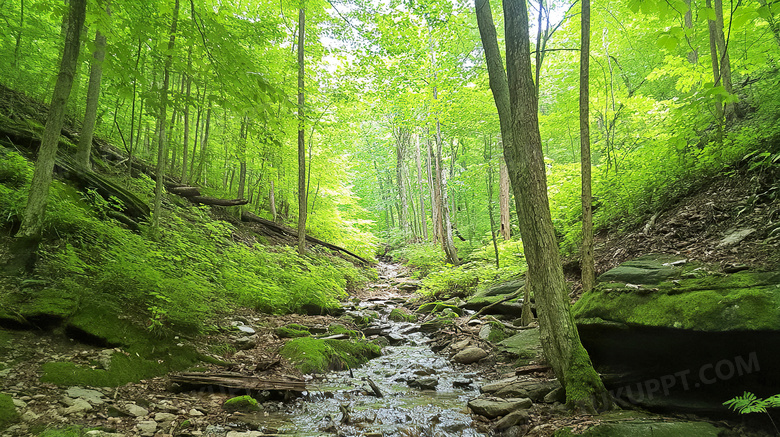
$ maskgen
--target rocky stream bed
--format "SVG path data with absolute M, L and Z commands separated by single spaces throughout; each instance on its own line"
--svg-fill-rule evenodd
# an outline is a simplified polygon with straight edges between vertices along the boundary
M 118 349 L 95 348 L 74 341 L 61 332 L 39 333 L 27 332 L 15 333 L 13 346 L 0 365 L 0 390 L 15 407 L 18 420 L 0 433 L 2 437 L 34 436 L 46 429 L 80 428 L 69 435 L 112 436 L 215 436 L 232 437 L 337 435 L 342 436 L 549 436 L 560 430 L 588 435 L 687 436 L 751 435 L 733 424 L 703 420 L 699 418 L 652 415 L 635 411 L 619 411 L 600 416 L 572 415 L 563 407 L 564 393 L 539 355 L 538 328 L 512 328 L 501 341 L 490 334 L 492 325 L 512 326 L 491 316 L 470 318 L 473 311 L 444 307 L 413 320 L 418 306 L 411 297 L 417 281 L 404 277 L 403 267 L 391 264 L 378 265 L 380 281 L 353 297 L 338 316 L 272 316 L 249 312 L 233 315 L 222 322 L 223 328 L 200 340 L 211 344 L 211 355 L 227 363 L 211 364 L 198 369 L 205 374 L 233 375 L 260 380 L 282 380 L 307 387 L 301 394 L 276 390 L 247 390 L 204 387 L 193 391 L 172 382 L 170 374 L 116 387 L 61 386 L 41 381 L 41 366 L 50 361 L 66 361 L 94 368 L 107 368 Z M 303 375 L 276 353 L 289 339 L 280 337 L 278 328 L 293 323 L 335 340 L 350 339 L 350 334 L 334 334 L 327 329 L 337 323 L 383 345 L 382 355 L 361 366 L 317 375 Z M 247 393 L 260 402 L 241 407 L 227 401 Z M 353 322 L 364 319 L 362 327 Z

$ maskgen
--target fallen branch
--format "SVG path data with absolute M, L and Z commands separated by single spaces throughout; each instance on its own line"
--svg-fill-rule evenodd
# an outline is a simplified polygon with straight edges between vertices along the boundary
M 249 390 L 260 391 L 264 390 L 275 391 L 284 391 L 303 392 L 307 390 L 305 382 L 291 379 L 264 379 L 254 376 L 248 376 L 236 373 L 226 372 L 220 373 L 183 373 L 170 376 L 170 382 L 177 383 L 185 386 L 198 387 L 219 387 L 234 390 Z
M 370 386 L 374 394 L 377 398 L 383 398 L 383 394 L 379 388 L 370 378 L 367 377 L 363 379 L 370 385 Z
M 483 307 L 476 313 L 468 319 L 471 320 L 481 315 L 481 314 L 489 309 L 506 302 L 510 300 L 518 297 L 523 290 L 524 290 L 525 286 L 522 286 L 515 292 L 498 301 Z M 525 302 L 522 304 L 525 305 Z
M 197 203 L 214 206 L 237 206 L 244 205 L 249 203 L 249 201 L 245 199 L 222 199 L 206 196 L 194 196 L 188 197 L 184 196 L 193 203 Z

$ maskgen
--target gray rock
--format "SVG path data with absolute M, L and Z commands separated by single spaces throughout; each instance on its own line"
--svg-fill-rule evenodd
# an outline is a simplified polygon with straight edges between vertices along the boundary
M 470 387 L 473 383 L 472 379 L 460 378 L 452 381 L 452 384 L 454 388 L 466 388 Z
M 154 436 L 158 426 L 157 422 L 150 420 L 140 421 L 136 424 L 139 434 L 143 437 L 149 437 Z
M 476 347 L 471 347 L 463 350 L 457 353 L 452 359 L 454 361 L 463 364 L 470 364 L 478 361 L 488 356 L 488 353 L 484 350 L 480 348 Z
M 27 404 L 23 400 L 14 398 L 13 400 L 13 404 L 14 404 L 16 408 L 22 409 L 26 408 Z
M 256 331 L 252 328 L 248 326 L 244 325 L 239 325 L 241 326 L 237 326 L 237 329 L 242 332 L 251 335 L 256 333 Z
M 162 422 L 162 423 L 171 422 L 177 418 L 177 415 L 169 413 L 165 413 L 159 412 L 161 413 L 156 413 L 154 416 L 154 420 L 159 423 Z
M 564 403 L 566 399 L 566 395 L 564 387 L 558 387 L 545 395 L 543 399 L 543 403 L 553 403 L 557 402 Z
M 65 409 L 62 413 L 64 415 L 82 415 L 88 411 L 92 410 L 92 405 L 84 399 L 78 398 L 80 399 L 75 399 L 71 406 Z
M 495 430 L 503 430 L 527 422 L 529 418 L 529 414 L 527 410 L 516 410 L 506 415 L 495 424 Z
M 535 402 L 542 402 L 547 394 L 556 389 L 561 388 L 560 383 L 556 380 L 547 381 L 534 379 L 527 379 L 519 377 L 511 377 L 486 384 L 479 388 L 481 392 L 503 398 L 529 398 Z
M 532 404 L 531 400 L 527 398 L 512 398 L 508 399 L 480 397 L 469 401 L 467 406 L 475 413 L 490 418 L 495 418 L 499 416 L 503 416 L 517 410 L 529 408 Z
M 256 431 L 238 432 L 240 431 L 229 431 L 226 435 L 226 437 L 260 437 L 264 435 L 262 432 Z
M 35 421 L 40 418 L 40 415 L 39 415 L 34 412 L 30 410 L 24 412 L 21 416 L 21 420 L 24 422 L 31 422 Z
M 144 417 L 148 415 L 149 411 L 146 409 L 142 407 L 135 404 L 128 404 L 124 407 L 126 408 L 128 414 L 135 417 Z
M 744 229 L 733 230 L 721 240 L 718 244 L 719 248 L 731 246 L 741 243 L 743 240 L 755 232 L 757 230 L 753 228 L 742 228 Z
M 93 430 L 86 432 L 85 436 L 90 437 L 125 437 L 125 434 L 117 433 L 112 433 L 104 431 L 98 430 Z
M 496 345 L 499 352 L 508 356 L 513 359 L 519 359 L 532 360 L 541 354 L 542 350 L 539 332 L 539 328 L 534 328 L 520 331 L 510 337 L 503 340 Z
M 653 422 L 643 420 L 639 421 L 630 421 L 619 423 L 604 423 L 590 428 L 582 434 L 583 436 L 616 437 L 630 436 L 635 437 L 675 437 L 682 436 L 715 437 L 719 435 L 719 429 L 710 423 L 700 422 Z
M 100 405 L 104 403 L 103 399 L 104 395 L 100 392 L 95 390 L 90 389 L 86 389 L 79 387 L 70 387 L 66 392 L 69 397 L 74 398 L 79 398 L 87 401 L 93 405 Z
M 204 435 L 210 437 L 225 437 L 228 431 L 225 427 L 218 425 L 210 425 L 206 427 Z
M 257 345 L 258 337 L 255 335 L 251 336 L 247 336 L 241 337 L 235 340 L 235 344 L 238 349 L 243 350 L 253 349 Z
M 423 390 L 435 390 L 439 382 L 437 378 L 418 378 L 407 381 L 407 385 L 413 388 L 417 388 Z
M 198 410 L 193 408 L 194 409 L 190 409 L 188 413 L 190 417 L 197 417 L 204 416 L 204 413 Z
M 468 347 L 470 343 L 470 339 L 465 339 L 454 343 L 449 346 L 455 351 L 461 351 Z

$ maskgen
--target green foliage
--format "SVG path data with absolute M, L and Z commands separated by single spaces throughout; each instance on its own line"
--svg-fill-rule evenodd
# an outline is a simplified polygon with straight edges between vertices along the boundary
M 464 311 L 455 305 L 450 304 L 443 302 L 430 302 L 422 305 L 418 308 L 417 312 L 425 314 L 435 314 L 444 312 L 445 310 L 449 310 L 455 313 L 460 317 Z
M 231 412 L 238 411 L 246 412 L 259 411 L 261 408 L 257 400 L 247 395 L 232 398 L 225 401 L 222 406 L 223 409 Z
M 19 220 L 26 204 L 27 194 L 29 183 L 32 177 L 33 167 L 25 158 L 15 152 L 0 148 L 0 226 L 3 226 L 15 219 Z
M 774 395 L 765 399 L 758 398 L 756 395 L 750 392 L 744 392 L 742 396 L 737 396 L 724 402 L 723 404 L 730 409 L 736 411 L 740 414 L 748 414 L 758 412 L 768 414 L 767 409 L 780 407 L 780 394 Z
M 393 252 L 392 257 L 398 261 L 402 261 L 407 265 L 414 268 L 413 276 L 419 278 L 423 278 L 432 272 L 440 269 L 444 267 L 444 254 L 440 248 L 434 243 L 423 243 L 421 244 L 409 244 Z
M 19 420 L 19 416 L 16 409 L 11 396 L 6 394 L 0 393 L 0 429 L 3 429 L 13 423 Z

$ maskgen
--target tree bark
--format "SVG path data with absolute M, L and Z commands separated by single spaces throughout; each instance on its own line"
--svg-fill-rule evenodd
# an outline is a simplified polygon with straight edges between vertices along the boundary
M 511 239 L 510 216 L 510 183 L 507 168 L 503 156 L 501 156 L 499 163 L 499 195 L 500 217 L 500 233 L 505 241 Z
M 406 187 L 406 181 L 408 177 L 405 162 L 410 135 L 409 130 L 401 126 L 394 126 L 393 133 L 396 144 L 396 179 L 399 195 L 399 224 L 405 239 L 409 237 L 410 233 L 409 213 L 408 204 L 408 197 Z
M 270 206 L 270 210 L 272 217 L 272 219 L 275 223 L 277 220 L 277 214 L 275 196 L 275 191 L 274 182 L 272 179 L 270 182 L 269 200 Z
M 167 155 L 166 121 L 168 98 L 168 92 L 170 80 L 170 72 L 172 65 L 173 52 L 177 29 L 179 6 L 179 0 L 175 0 L 169 40 L 167 48 L 168 54 L 165 61 L 163 77 L 163 84 L 160 92 L 161 96 L 161 106 L 159 110 L 158 121 L 159 136 L 157 160 L 154 208 L 152 223 L 152 227 L 156 230 L 159 228 L 162 205 L 162 199 L 165 175 L 165 167 Z
M 249 121 L 247 116 L 245 116 L 242 121 L 239 144 L 238 155 L 240 163 L 238 190 L 238 198 L 241 199 L 245 198 L 245 189 L 247 166 L 246 154 L 248 123 Z
M 538 106 L 530 59 L 530 45 L 526 2 L 505 0 L 503 4 L 505 19 L 507 57 L 506 79 L 497 76 L 498 67 L 503 69 L 488 0 L 475 0 L 479 26 L 487 60 L 491 86 L 497 105 L 501 125 L 512 129 L 512 142 L 504 141 L 504 153 L 515 198 L 524 250 L 528 264 L 528 279 L 532 285 L 538 309 L 542 344 L 546 356 L 566 391 L 568 406 L 590 410 L 611 406 L 610 398 L 581 343 L 570 309 L 569 299 L 549 208 L 545 170 L 538 120 Z M 501 111 L 509 105 L 511 112 Z
M 191 87 L 192 81 L 191 76 L 187 73 L 185 73 L 186 86 L 185 91 L 186 98 L 184 104 L 183 114 L 184 120 L 183 146 L 182 151 L 182 159 L 181 180 L 183 184 L 187 184 L 188 173 L 187 172 L 189 158 L 188 154 L 189 148 L 189 135 L 190 129 L 189 120 L 190 106 L 189 102 L 191 94 Z M 191 69 L 192 51 L 190 47 L 188 54 L 188 71 L 192 70 Z
M 21 227 L 15 236 L 36 241 L 40 239 L 56 155 L 67 104 L 72 87 L 80 48 L 80 38 L 86 13 L 86 0 L 71 0 L 67 20 L 63 20 L 64 25 L 67 29 L 60 67 L 51 102 L 38 154 L 27 203 L 24 212 Z
M 710 48 L 711 67 L 713 74 L 714 85 L 717 86 L 721 79 L 717 43 L 718 35 L 717 37 L 716 21 L 708 19 L 709 44 Z M 720 126 L 720 121 L 723 117 L 723 108 L 722 104 L 719 100 L 715 100 L 715 115 L 718 121 L 718 125 Z M 711 0 L 706 0 L 706 7 L 711 9 L 712 5 Z
M 592 290 L 595 284 L 595 269 L 592 209 L 591 160 L 589 126 L 589 63 L 590 41 L 590 0 L 582 0 L 581 27 L 580 74 L 580 94 L 579 98 L 580 114 L 581 168 L 582 236 L 581 259 L 581 275 L 583 291 L 587 292 Z
M 421 156 L 420 139 L 418 134 L 414 134 L 416 149 L 416 156 L 415 154 L 417 171 L 417 187 L 419 191 L 420 222 L 421 234 L 424 241 L 428 241 L 429 236 L 427 226 L 425 202 L 425 191 L 423 188 L 422 175 Z
M 494 216 L 493 198 L 494 182 L 492 160 L 493 160 L 491 139 L 489 137 L 485 137 L 485 148 L 483 156 L 487 164 L 487 171 L 486 177 L 488 209 L 491 233 L 491 237 L 495 253 L 495 258 L 496 268 L 500 270 L 500 259 L 497 242 L 495 221 Z
M 307 199 L 306 170 L 305 126 L 304 107 L 305 102 L 304 79 L 305 68 L 304 63 L 305 23 L 305 0 L 300 0 L 299 9 L 298 50 L 298 201 L 299 205 L 298 224 L 298 250 L 299 254 L 304 254 L 306 250 L 306 239 Z
M 691 5 L 692 0 L 685 0 L 686 7 L 686 12 L 684 16 L 684 24 L 686 29 L 693 29 L 693 19 Z M 698 64 L 698 50 L 690 44 L 692 39 L 691 37 L 685 37 L 688 42 L 690 49 L 688 53 L 687 58 L 690 63 L 694 65 Z
M 724 24 L 722 0 L 714 0 L 714 7 L 716 15 L 716 42 L 718 50 L 721 82 L 728 93 L 733 93 L 732 85 L 730 61 L 724 34 Z M 733 103 L 724 104 L 724 114 L 728 120 L 733 116 L 734 108 Z

